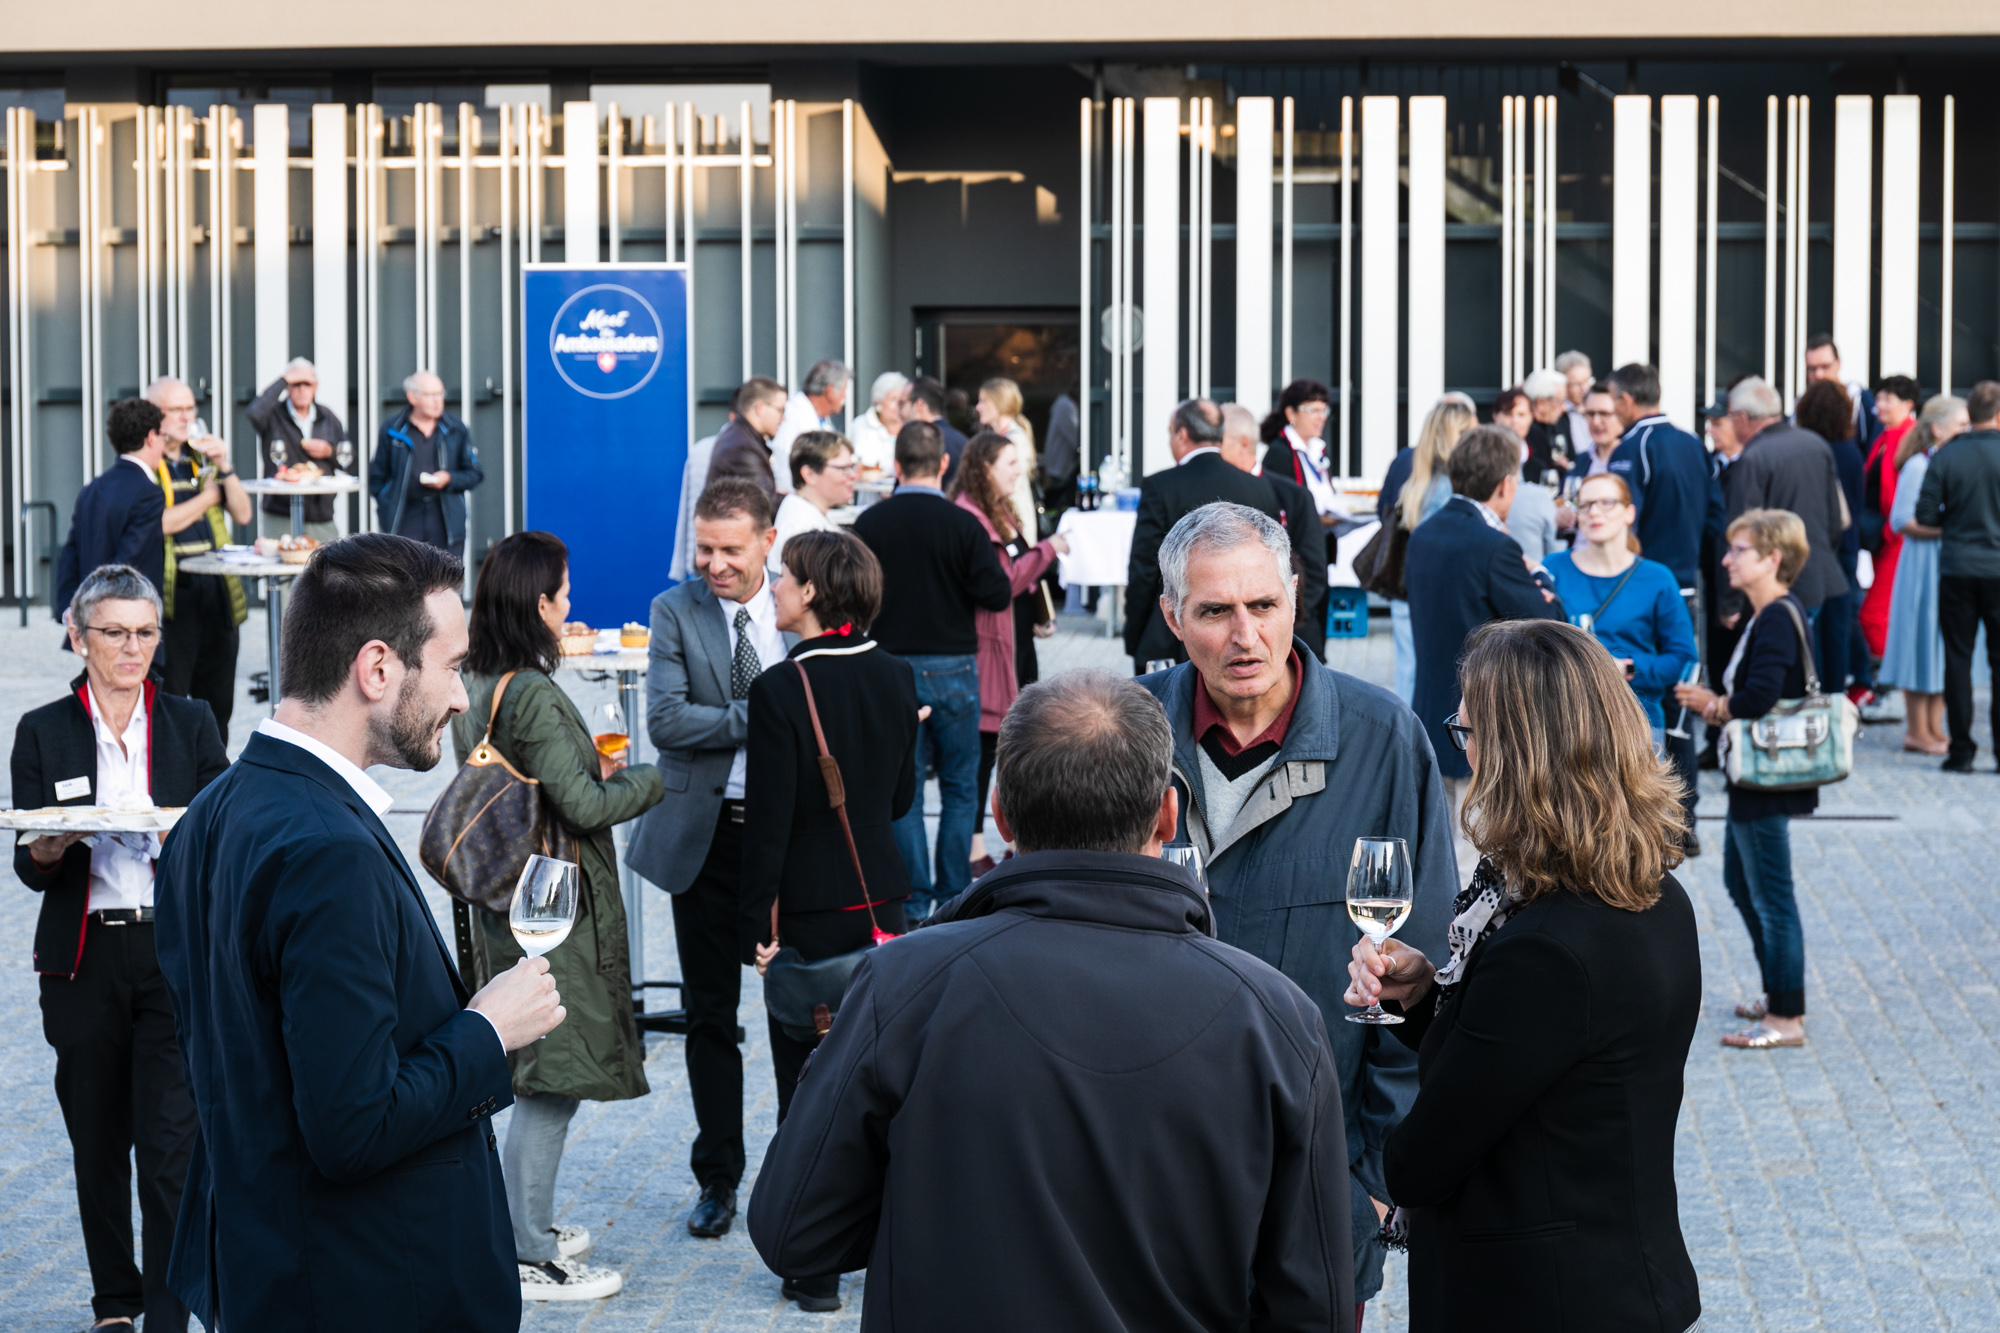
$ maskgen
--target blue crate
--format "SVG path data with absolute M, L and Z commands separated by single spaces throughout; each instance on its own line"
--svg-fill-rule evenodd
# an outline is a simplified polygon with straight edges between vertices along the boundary
M 1326 632 L 1326 638 L 1366 638 L 1368 633 L 1368 597 L 1366 591 L 1357 587 L 1333 587 L 1329 590 L 1329 599 Z

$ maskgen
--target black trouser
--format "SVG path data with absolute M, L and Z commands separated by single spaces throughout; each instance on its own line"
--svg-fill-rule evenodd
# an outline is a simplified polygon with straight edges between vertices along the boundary
M 997 733 L 981 730 L 980 735 L 980 755 L 977 778 L 978 807 L 976 817 L 978 821 L 976 828 L 983 830 L 990 809 L 989 800 L 990 785 L 997 758 Z
M 232 621 L 227 586 L 220 576 L 182 575 L 175 581 L 175 615 L 162 626 L 164 688 L 169 693 L 202 700 L 210 705 L 225 744 L 233 710 L 240 636 L 238 628 Z
M 737 1187 L 744 1173 L 743 1064 L 736 1032 L 741 986 L 738 922 L 740 911 L 742 837 L 741 802 L 725 801 L 705 861 L 690 887 L 671 899 L 682 982 L 681 997 L 688 1024 L 684 1055 L 699 1132 L 691 1149 L 690 1168 L 700 1186 Z
M 1945 657 L 1944 693 L 1949 735 L 1949 759 L 1970 761 L 1978 751 L 1972 732 L 1973 722 L 1972 660 L 1979 628 L 1983 622 L 1987 633 L 1987 653 L 1996 689 L 2000 691 L 2000 578 L 1979 578 L 1945 575 L 1939 579 L 1939 622 Z
M 165 1285 L 174 1229 L 197 1124 L 176 1039 L 170 996 L 156 960 L 152 924 L 105 925 L 92 918 L 76 978 L 42 976 L 40 983 L 45 1036 L 57 1055 L 55 1087 L 72 1146 L 80 1222 L 93 1283 L 92 1309 L 97 1319 L 145 1316 L 148 1333 L 184 1330 L 189 1312 Z M 145 1271 L 135 1263 L 131 1224 L 132 1158 L 136 1151 Z
M 440 497 L 435 493 L 407 501 L 397 530 L 398 534 L 446 550 L 462 561 L 464 552 L 463 537 L 455 543 L 449 540 Z

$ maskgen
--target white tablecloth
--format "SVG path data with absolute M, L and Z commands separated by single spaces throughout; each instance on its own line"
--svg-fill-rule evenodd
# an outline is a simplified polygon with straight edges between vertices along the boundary
M 1123 586 L 1126 581 L 1137 513 L 1112 510 L 1084 511 L 1072 508 L 1064 513 L 1057 531 L 1069 541 L 1070 554 L 1059 558 L 1059 581 L 1065 586 Z

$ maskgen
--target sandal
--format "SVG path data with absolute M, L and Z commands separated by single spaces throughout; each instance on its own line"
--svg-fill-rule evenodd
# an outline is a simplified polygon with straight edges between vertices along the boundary
M 1788 1037 L 1761 1022 L 1757 1022 L 1742 1032 L 1725 1034 L 1720 1040 L 1724 1046 L 1738 1049 L 1761 1050 L 1782 1047 L 1801 1047 L 1806 1044 L 1804 1036 Z
M 1735 1015 L 1739 1018 L 1753 1023 L 1759 1022 L 1767 1016 L 1768 1012 L 1764 999 L 1760 998 L 1749 1002 L 1737 1004 L 1734 1008 Z

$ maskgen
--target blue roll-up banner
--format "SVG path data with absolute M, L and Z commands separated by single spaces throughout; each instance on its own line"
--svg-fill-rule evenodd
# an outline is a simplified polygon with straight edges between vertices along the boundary
M 602 629 L 648 620 L 651 599 L 674 582 L 669 576 L 684 467 L 692 437 L 691 306 L 686 264 L 528 265 L 523 272 L 523 498 L 525 527 L 553 532 L 569 546 L 572 618 Z

